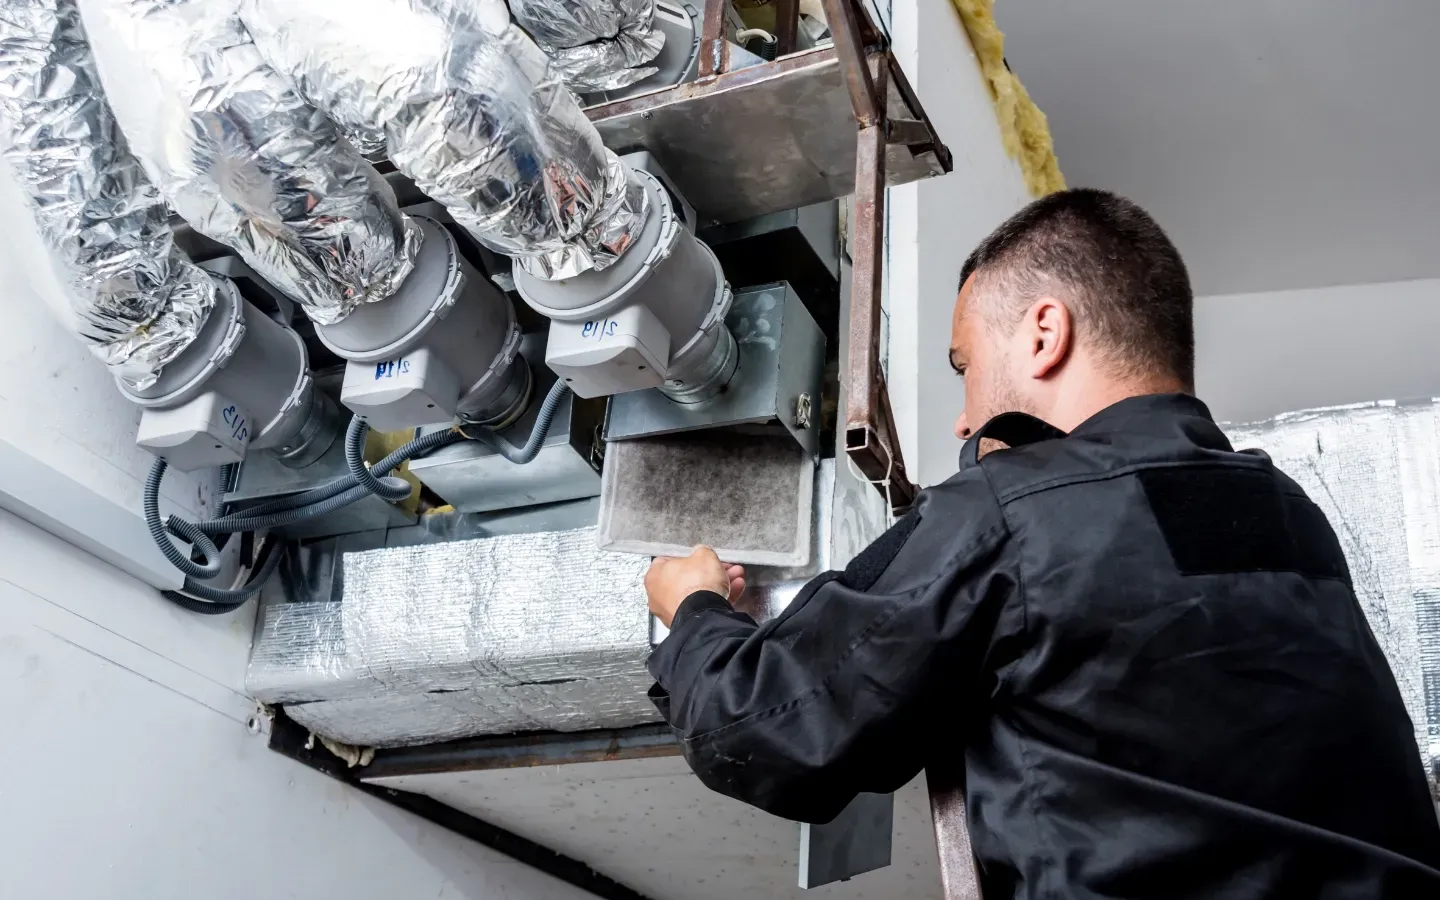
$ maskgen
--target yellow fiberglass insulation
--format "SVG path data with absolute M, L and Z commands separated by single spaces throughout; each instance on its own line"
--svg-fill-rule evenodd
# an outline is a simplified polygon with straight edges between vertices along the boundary
M 995 0 L 952 0 L 964 24 L 990 90 L 1007 153 L 1019 162 L 1029 191 L 1037 198 L 1065 188 L 1064 177 L 1060 171 L 1046 117 L 1031 99 L 1021 82 L 1006 66 L 1004 52 L 1004 35 L 997 27 L 993 12 Z

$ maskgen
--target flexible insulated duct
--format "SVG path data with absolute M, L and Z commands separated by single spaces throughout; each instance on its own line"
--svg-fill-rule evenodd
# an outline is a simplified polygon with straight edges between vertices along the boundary
M 614 90 L 628 86 L 657 72 L 657 68 L 645 65 L 658 56 L 664 46 L 665 35 L 654 28 L 655 0 L 509 0 L 510 9 L 515 19 L 537 42 L 572 89 L 581 93 Z
M 58 275 L 67 287 L 78 333 L 122 381 L 139 390 L 153 386 L 163 367 L 182 353 L 196 337 L 215 302 L 216 283 L 175 248 L 163 201 L 130 151 L 103 94 L 74 0 L 0 0 L 0 150 L 13 169 Z
M 312 320 L 323 325 L 341 321 L 361 304 L 389 297 L 410 273 L 420 237 L 418 227 L 400 213 L 392 189 L 325 115 L 301 98 L 285 78 L 266 64 L 239 18 L 239 0 L 77 0 L 111 103 L 136 155 L 179 214 L 206 235 L 233 248 L 260 274 L 299 302 Z
M 515 259 L 530 273 L 550 281 L 609 266 L 628 248 L 645 219 L 647 199 L 617 158 L 610 153 L 547 57 L 511 20 L 502 0 L 243 0 L 242 15 L 262 53 L 273 66 L 292 78 L 302 94 L 347 128 L 369 134 L 383 129 L 392 162 L 484 244 Z

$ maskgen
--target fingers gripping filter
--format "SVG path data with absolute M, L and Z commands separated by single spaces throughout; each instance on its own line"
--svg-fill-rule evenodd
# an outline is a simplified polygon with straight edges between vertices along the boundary
M 293 331 L 273 321 L 243 299 L 231 281 L 218 280 L 217 305 L 194 342 L 161 375 L 153 385 L 142 390 L 121 386 L 128 398 L 143 408 L 136 442 L 177 469 L 189 471 L 239 462 L 249 449 L 270 450 L 291 466 L 302 466 L 320 457 L 335 440 L 338 422 L 329 401 L 313 389 L 304 342 Z
M 658 386 L 678 402 L 694 403 L 714 396 L 728 384 L 736 369 L 738 353 L 735 341 L 723 322 L 733 297 L 714 253 L 692 235 L 677 213 L 675 202 L 655 174 L 633 168 L 632 177 L 644 187 L 652 211 L 631 249 L 609 268 L 549 282 L 517 269 L 515 273 L 516 288 L 528 305 L 553 320 L 545 361 L 580 397 L 597 397 Z
M 384 303 L 366 305 L 338 324 L 317 327 L 317 335 L 324 344 L 348 362 L 341 397 L 342 403 L 376 430 L 388 431 L 459 420 L 485 424 L 506 424 L 522 412 L 531 394 L 530 373 L 518 355 L 520 333 L 510 301 L 460 255 L 454 238 L 433 219 L 416 216 L 423 236 L 414 270 L 397 293 Z

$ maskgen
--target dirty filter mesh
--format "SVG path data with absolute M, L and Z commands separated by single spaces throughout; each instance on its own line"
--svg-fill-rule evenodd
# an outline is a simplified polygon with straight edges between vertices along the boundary
M 685 554 L 696 544 L 711 545 L 726 562 L 795 567 L 807 563 L 811 553 L 810 527 L 814 490 L 814 461 L 791 437 L 710 432 L 609 443 L 602 484 L 599 545 L 606 550 L 656 556 Z

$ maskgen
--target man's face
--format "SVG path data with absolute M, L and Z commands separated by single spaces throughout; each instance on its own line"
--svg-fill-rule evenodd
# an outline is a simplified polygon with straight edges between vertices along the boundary
M 965 406 L 955 425 L 955 435 L 966 441 L 974 431 L 999 414 L 1014 411 L 1027 412 L 1029 407 L 1016 387 L 1016 334 L 1005 334 L 987 321 L 974 294 L 974 276 L 962 286 L 953 314 L 950 359 L 952 367 L 964 378 Z

